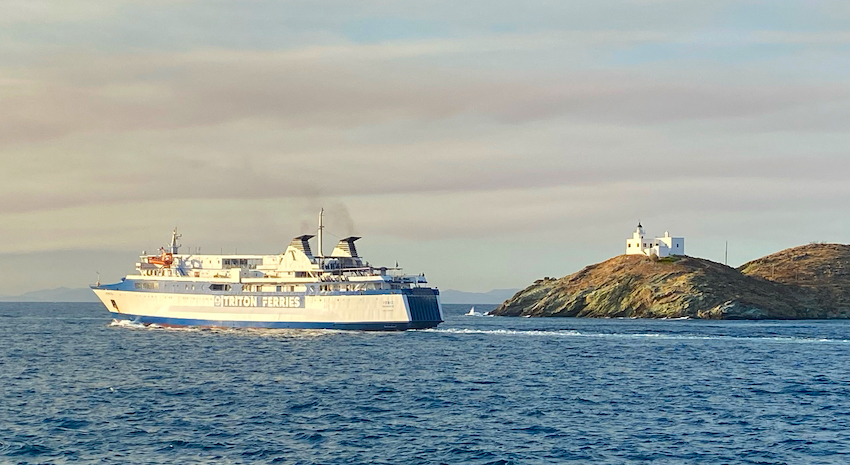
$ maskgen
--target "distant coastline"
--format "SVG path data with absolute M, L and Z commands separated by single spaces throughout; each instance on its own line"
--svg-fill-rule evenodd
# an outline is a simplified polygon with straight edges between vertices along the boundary
M 57 288 L 33 291 L 13 296 L 0 296 L 0 302 L 99 302 L 94 293 L 88 288 L 74 288 L 60 287 Z
M 441 290 L 441 302 L 445 304 L 501 304 L 521 290 L 519 289 L 494 289 L 490 291 L 481 293 L 469 292 L 448 289 L 446 290 Z

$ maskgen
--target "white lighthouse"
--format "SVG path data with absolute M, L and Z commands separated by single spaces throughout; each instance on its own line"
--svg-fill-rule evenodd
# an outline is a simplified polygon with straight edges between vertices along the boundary
M 665 232 L 664 237 L 657 237 L 653 239 L 647 239 L 642 225 L 639 223 L 632 237 L 626 241 L 627 245 L 626 250 L 626 255 L 635 255 L 656 256 L 660 258 L 666 257 L 672 255 L 685 255 L 684 244 L 684 237 L 671 237 L 669 232 Z

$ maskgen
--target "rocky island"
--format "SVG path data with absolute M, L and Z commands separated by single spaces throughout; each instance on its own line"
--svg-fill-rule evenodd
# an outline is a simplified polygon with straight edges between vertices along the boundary
M 811 244 L 785 250 L 747 263 L 736 269 L 705 259 L 683 256 L 661 258 L 638 255 L 622 255 L 585 268 L 578 272 L 560 279 L 548 278 L 537 281 L 502 304 L 491 313 L 500 316 L 608 317 L 731 319 L 791 319 L 850 318 L 850 245 L 834 244 Z

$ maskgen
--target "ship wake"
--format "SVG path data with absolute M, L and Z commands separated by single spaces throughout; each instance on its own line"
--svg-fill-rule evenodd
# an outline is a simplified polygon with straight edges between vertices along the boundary
M 590 333 L 573 330 L 519 330 L 497 329 L 490 330 L 462 328 L 434 328 L 421 331 L 457 335 L 482 335 L 528 337 L 571 337 L 594 338 L 616 338 L 654 340 L 713 340 L 736 341 L 759 341 L 779 343 L 850 343 L 848 339 L 840 339 L 786 336 L 782 337 L 764 336 L 737 336 L 681 334 L 647 333 Z

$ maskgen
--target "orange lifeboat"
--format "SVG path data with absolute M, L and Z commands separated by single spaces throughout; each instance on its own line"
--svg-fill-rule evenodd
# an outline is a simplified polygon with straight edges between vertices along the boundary
M 173 258 L 173 254 L 169 252 L 165 252 L 161 247 L 161 255 L 158 257 L 148 257 L 148 263 L 164 267 L 170 267 L 174 260 Z

